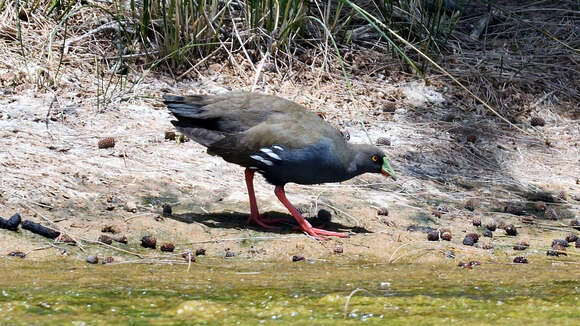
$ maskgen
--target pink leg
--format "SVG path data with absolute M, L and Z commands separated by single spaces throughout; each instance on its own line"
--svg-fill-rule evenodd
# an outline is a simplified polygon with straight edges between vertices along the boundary
M 253 222 L 264 228 L 269 229 L 280 229 L 269 224 L 273 224 L 281 222 L 288 222 L 284 219 L 275 219 L 269 220 L 261 218 L 258 208 L 257 204 L 254 190 L 253 185 L 253 179 L 255 171 L 246 167 L 245 174 L 245 178 L 249 196 L 250 206 L 250 216 L 248 219 L 248 224 Z
M 305 220 L 295 207 L 292 205 L 286 197 L 285 192 L 283 186 L 275 186 L 275 193 L 278 198 L 289 211 L 298 223 L 300 227 L 303 231 L 316 238 L 323 240 L 328 240 L 322 236 L 335 236 L 343 238 L 349 236 L 345 233 L 333 232 L 321 229 L 313 228 L 309 222 Z

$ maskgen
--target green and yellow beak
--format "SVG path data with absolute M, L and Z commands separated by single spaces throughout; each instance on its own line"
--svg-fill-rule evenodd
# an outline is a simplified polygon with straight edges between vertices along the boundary
M 383 157 L 383 164 L 380 172 L 386 176 L 390 176 L 393 180 L 396 180 L 397 179 L 394 171 L 390 165 L 386 157 Z

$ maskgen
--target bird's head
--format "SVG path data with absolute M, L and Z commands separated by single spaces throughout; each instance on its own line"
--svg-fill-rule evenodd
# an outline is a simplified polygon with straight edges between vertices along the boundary
M 376 147 L 377 146 L 362 144 L 353 144 L 356 154 L 352 162 L 354 166 L 353 167 L 359 174 L 367 172 L 372 173 L 381 173 L 386 176 L 390 177 L 394 180 L 396 180 L 396 175 L 387 158 L 383 151 Z

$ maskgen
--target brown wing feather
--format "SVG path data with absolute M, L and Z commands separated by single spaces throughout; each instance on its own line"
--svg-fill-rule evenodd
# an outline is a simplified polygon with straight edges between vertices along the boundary
M 313 145 L 325 138 L 328 138 L 336 142 L 338 147 L 346 146 L 346 142 L 338 130 L 328 123 L 312 112 L 304 110 L 300 110 L 292 113 L 276 114 L 271 115 L 269 119 L 241 133 L 229 136 L 211 145 L 208 149 L 209 154 L 221 156 L 227 161 L 244 166 L 251 166 L 252 162 L 249 156 L 258 151 L 262 148 L 277 145 L 290 149 L 298 149 Z

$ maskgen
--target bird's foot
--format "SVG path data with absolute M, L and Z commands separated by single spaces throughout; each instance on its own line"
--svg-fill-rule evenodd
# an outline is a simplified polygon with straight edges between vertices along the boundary
M 307 233 L 311 236 L 318 240 L 322 240 L 326 241 L 330 240 L 324 236 L 334 236 L 342 238 L 346 238 L 350 235 L 347 233 L 329 231 L 322 229 L 311 227 L 307 227 L 301 226 L 297 228 Z M 308 225 L 306 226 L 309 226 L 309 224 L 307 221 Z

